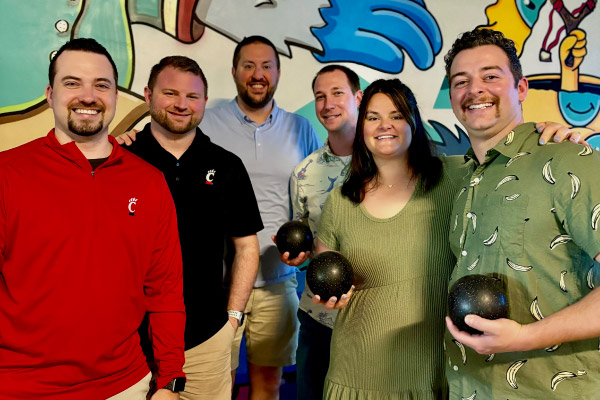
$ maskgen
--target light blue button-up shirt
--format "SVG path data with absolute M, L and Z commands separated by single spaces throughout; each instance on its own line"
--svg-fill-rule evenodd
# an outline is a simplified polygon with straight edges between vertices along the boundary
M 260 266 L 255 285 L 259 287 L 284 281 L 295 275 L 297 269 L 280 262 L 278 250 L 271 240 L 271 236 L 276 234 L 280 226 L 291 219 L 289 180 L 295 166 L 312 152 L 322 145 L 310 122 L 305 118 L 281 109 L 274 103 L 273 110 L 264 123 L 259 125 L 252 121 L 239 107 L 235 98 L 232 101 L 221 106 L 207 110 L 200 126 L 204 133 L 210 137 L 213 142 L 232 152 L 242 159 L 249 174 L 258 203 L 264 227 L 258 234 L 260 249 Z

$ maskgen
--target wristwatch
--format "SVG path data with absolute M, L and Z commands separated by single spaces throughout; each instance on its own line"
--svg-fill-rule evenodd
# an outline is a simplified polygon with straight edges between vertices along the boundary
M 227 310 L 228 316 L 232 317 L 238 320 L 240 326 L 243 324 L 245 315 L 243 312 L 232 310 Z
M 165 389 L 169 390 L 172 392 L 177 393 L 181 392 L 185 389 L 186 379 L 185 377 L 177 377 L 173 379 L 162 388 Z

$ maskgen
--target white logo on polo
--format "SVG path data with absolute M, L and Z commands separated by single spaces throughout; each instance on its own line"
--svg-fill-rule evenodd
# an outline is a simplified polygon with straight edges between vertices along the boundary
M 209 170 L 206 176 L 206 184 L 212 185 L 212 184 L 214 177 L 216 171 L 214 169 L 210 169 L 212 170 Z
M 135 215 L 135 207 L 137 203 L 138 199 L 134 197 L 130 198 L 132 199 L 129 199 L 128 209 L 129 211 L 129 215 Z

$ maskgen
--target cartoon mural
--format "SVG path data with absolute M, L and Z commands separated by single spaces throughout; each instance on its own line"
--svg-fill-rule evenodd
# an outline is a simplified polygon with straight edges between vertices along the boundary
M 235 91 L 230 74 L 232 53 L 236 43 L 246 35 L 261 34 L 273 41 L 282 56 L 282 77 L 276 99 L 280 105 L 308 117 L 321 130 L 315 117 L 310 82 L 323 63 L 341 62 L 356 70 L 365 85 L 376 78 L 396 76 L 408 83 L 416 93 L 428 122 L 427 131 L 445 154 L 462 153 L 468 146 L 468 137 L 458 126 L 449 106 L 442 57 L 458 34 L 475 26 L 489 26 L 502 31 L 516 41 L 532 89 L 525 105 L 525 117 L 531 120 L 555 120 L 589 132 L 600 132 L 600 77 L 590 66 L 600 61 L 600 46 L 596 41 L 600 34 L 599 14 L 595 10 L 597 0 L 500 0 L 474 4 L 466 0 L 447 2 L 430 0 L 207 0 L 39 0 L 33 8 L 25 2 L 14 2 L 0 14 L 0 29 L 3 52 L 0 76 L 0 150 L 12 147 L 42 135 L 52 126 L 52 116 L 43 96 L 47 80 L 47 65 L 54 51 L 72 37 L 93 37 L 105 45 L 115 59 L 119 72 L 119 107 L 110 131 L 115 135 L 142 123 L 148 113 L 142 95 L 150 67 L 165 55 L 182 54 L 195 58 L 204 69 L 209 81 L 209 106 L 234 96 Z
M 598 15 L 594 12 L 598 0 L 587 0 L 580 4 L 574 4 L 572 10 L 561 0 L 548 0 L 550 7 L 542 10 L 546 0 L 497 0 L 494 4 L 485 9 L 489 24 L 483 26 L 499 30 L 515 40 L 522 60 L 524 52 L 535 52 L 532 48 L 525 49 L 525 44 L 531 36 L 533 27 L 539 23 L 541 19 L 547 15 L 548 20 L 539 52 L 539 63 L 534 67 L 538 67 L 543 63 L 551 64 L 557 73 L 536 73 L 535 68 L 527 68 L 530 91 L 524 106 L 524 115 L 527 120 L 553 120 L 572 127 L 582 132 L 591 133 L 600 132 L 600 80 L 597 76 L 587 75 L 580 72 L 581 67 L 588 53 L 588 36 L 585 30 L 580 28 L 585 20 L 591 20 L 594 16 L 597 25 Z M 598 135 L 589 139 L 594 148 L 600 146 Z M 598 43 L 590 43 L 597 48 Z

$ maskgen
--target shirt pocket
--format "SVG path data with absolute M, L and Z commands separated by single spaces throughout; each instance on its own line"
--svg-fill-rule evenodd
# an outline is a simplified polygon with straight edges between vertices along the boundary
M 485 249 L 492 252 L 502 255 L 505 260 L 507 258 L 512 261 L 519 263 L 523 257 L 525 242 L 525 226 L 529 219 L 527 215 L 528 207 L 528 196 L 521 194 L 509 195 L 493 194 L 487 198 L 483 205 L 481 216 L 478 221 L 481 228 L 478 232 L 478 240 L 481 240 Z

